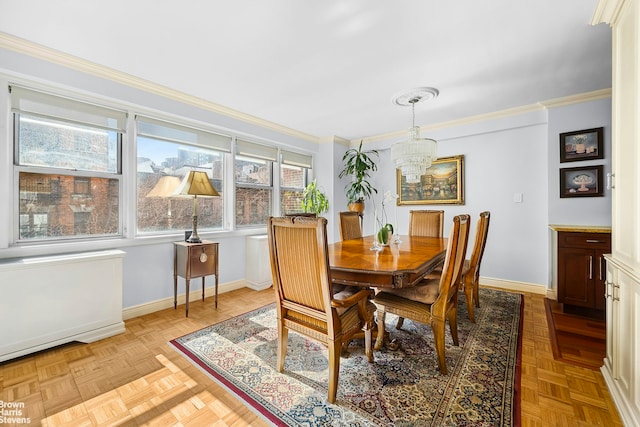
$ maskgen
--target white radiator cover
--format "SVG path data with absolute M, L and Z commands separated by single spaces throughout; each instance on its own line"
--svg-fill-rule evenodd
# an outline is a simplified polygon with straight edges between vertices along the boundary
M 0 362 L 72 341 L 91 342 L 124 332 L 125 328 L 122 316 L 123 251 L 110 250 L 96 252 L 18 259 L 0 260 Z
M 271 267 L 269 255 L 268 239 L 268 235 L 254 235 L 246 237 L 246 277 L 247 287 L 257 291 L 269 288 L 272 283 Z

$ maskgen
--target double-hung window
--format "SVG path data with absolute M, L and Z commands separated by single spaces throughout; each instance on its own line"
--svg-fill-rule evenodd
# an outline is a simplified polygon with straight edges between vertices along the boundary
M 197 197 L 198 231 L 219 230 L 224 229 L 224 164 L 225 154 L 231 150 L 231 137 L 184 125 L 138 116 L 136 120 L 137 135 L 137 229 L 140 234 L 160 233 L 168 231 L 192 230 L 194 202 L 193 197 L 175 197 L 174 192 L 185 175 L 194 170 L 206 172 L 212 184 L 221 197 Z
M 302 211 L 302 198 L 304 190 L 307 185 L 312 164 L 312 157 L 307 155 L 283 150 L 281 153 L 280 174 L 280 210 L 282 214 L 296 213 Z
M 236 153 L 234 163 L 235 187 L 235 223 L 237 227 L 265 225 L 269 216 L 273 215 L 273 163 L 277 161 L 278 150 L 274 147 L 254 143 L 238 139 L 236 143 Z
M 10 96 L 14 122 L 14 165 L 18 206 L 14 241 L 33 241 L 90 238 L 122 235 L 121 202 L 122 174 L 121 164 L 122 138 L 126 125 L 126 112 L 13 85 Z

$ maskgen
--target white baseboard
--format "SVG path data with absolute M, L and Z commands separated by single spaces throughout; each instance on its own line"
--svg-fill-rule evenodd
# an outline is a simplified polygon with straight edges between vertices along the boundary
M 88 331 L 56 339 L 8 353 L 0 354 L 0 362 L 13 359 L 22 356 L 30 354 L 38 351 L 48 349 L 63 344 L 75 341 L 85 343 L 89 343 L 123 333 L 126 331 L 124 322 L 123 321 Z
M 480 286 L 486 286 L 511 291 L 538 294 L 548 296 L 550 292 L 554 292 L 543 285 L 499 279 L 489 278 L 481 276 L 479 280 Z
M 123 310 L 123 319 L 126 320 L 155 312 L 169 308 L 173 308 L 174 304 L 173 297 L 168 297 L 162 299 L 134 306 L 128 307 Z M 248 285 L 244 280 L 237 280 L 239 281 L 229 282 L 223 284 L 219 284 L 219 288 L 218 293 L 220 294 L 245 287 Z M 196 286 L 197 289 L 190 292 L 190 301 L 199 300 L 201 297 L 201 288 Z M 214 296 L 215 291 L 214 287 L 205 287 L 205 297 L 209 297 Z M 185 297 L 185 293 L 179 294 L 178 295 L 177 299 L 178 305 L 184 304 L 186 300 Z

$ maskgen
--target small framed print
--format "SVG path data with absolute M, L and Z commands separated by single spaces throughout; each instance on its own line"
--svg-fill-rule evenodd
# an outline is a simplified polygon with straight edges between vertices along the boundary
M 586 160 L 599 159 L 604 159 L 603 140 L 603 127 L 564 133 L 560 133 L 560 163 Z
M 560 169 L 560 198 L 583 197 L 593 197 L 604 196 L 603 187 L 603 165 L 596 165 L 598 166 L 566 168 Z

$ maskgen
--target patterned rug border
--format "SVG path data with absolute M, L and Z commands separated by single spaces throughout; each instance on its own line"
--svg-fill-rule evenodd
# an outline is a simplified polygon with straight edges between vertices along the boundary
M 263 306 L 212 324 L 169 341 L 169 345 L 215 382 L 244 403 L 249 409 L 269 423 L 278 427 L 286 427 L 290 425 L 267 407 L 237 386 L 218 373 L 197 355 L 178 341 L 184 338 L 193 335 L 220 324 L 247 316 L 253 316 L 261 311 L 271 309 L 275 303 L 270 303 Z M 513 360 L 513 385 L 511 406 L 512 410 L 512 426 L 517 427 L 521 426 L 521 385 L 522 351 L 524 312 L 525 301 L 523 295 L 517 292 L 512 292 L 501 289 L 482 287 L 490 291 L 509 293 L 520 297 L 517 331 L 518 329 L 515 356 Z M 464 305 L 464 299 L 459 303 Z

